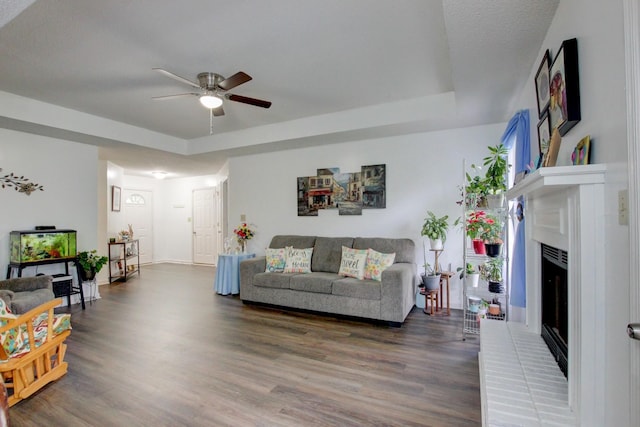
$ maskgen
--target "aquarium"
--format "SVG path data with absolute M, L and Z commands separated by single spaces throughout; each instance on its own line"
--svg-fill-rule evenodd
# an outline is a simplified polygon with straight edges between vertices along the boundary
M 77 251 L 75 230 L 46 230 L 12 231 L 10 234 L 10 263 L 33 263 L 52 260 L 70 258 L 75 258 Z

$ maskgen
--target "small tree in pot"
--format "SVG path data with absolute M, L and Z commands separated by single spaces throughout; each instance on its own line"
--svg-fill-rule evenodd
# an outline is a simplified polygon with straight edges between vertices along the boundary
M 507 189 L 506 179 L 506 175 L 510 167 L 507 161 L 508 151 L 502 143 L 494 147 L 488 147 L 491 154 L 483 159 L 484 165 L 487 169 L 483 182 L 486 188 L 486 192 L 489 203 L 489 207 L 494 208 L 499 208 L 503 206 L 504 202 L 504 193 Z

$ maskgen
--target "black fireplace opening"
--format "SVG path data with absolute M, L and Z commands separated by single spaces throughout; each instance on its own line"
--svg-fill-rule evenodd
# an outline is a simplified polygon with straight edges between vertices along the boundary
M 546 343 L 564 375 L 568 378 L 568 286 L 567 282 L 568 256 L 567 252 L 557 248 L 542 244 L 542 337 Z

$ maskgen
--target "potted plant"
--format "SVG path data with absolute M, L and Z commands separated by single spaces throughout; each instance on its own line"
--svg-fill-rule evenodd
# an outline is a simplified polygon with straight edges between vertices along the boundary
M 502 293 L 502 282 L 503 260 L 499 257 L 490 259 L 480 266 L 480 271 L 483 279 L 487 281 L 489 285 L 489 292 L 496 293 Z
M 486 218 L 486 213 L 483 211 L 472 211 L 467 214 L 466 223 L 466 233 L 472 241 L 473 247 L 476 254 L 482 255 L 486 254 L 485 249 L 484 241 L 481 235 L 484 227 L 484 222 Z
M 508 151 L 502 143 L 494 147 L 488 147 L 490 154 L 483 159 L 483 163 L 487 170 L 483 182 L 486 188 L 486 195 L 490 208 L 494 209 L 503 207 L 504 201 L 504 193 L 507 189 L 506 180 L 506 175 L 510 167 L 507 161 Z
M 437 250 L 441 250 L 446 240 L 448 228 L 449 228 L 448 219 L 448 215 L 438 218 L 432 211 L 428 211 L 422 228 L 421 235 L 426 236 L 430 239 L 431 249 Z
M 422 282 L 426 289 L 431 291 L 439 289 L 441 274 L 436 272 L 429 263 L 425 263 L 425 274 L 422 275 Z
M 502 221 L 497 216 L 491 215 L 487 215 L 482 218 L 482 227 L 479 234 L 484 243 L 486 255 L 490 257 L 496 257 L 500 255 L 503 241 L 502 239 L 503 225 Z
M 108 257 L 104 256 L 97 255 L 97 250 L 93 250 L 89 251 L 82 251 L 77 254 L 77 260 L 81 267 L 80 271 L 81 279 L 84 281 L 93 280 L 95 276 L 102 268 L 108 261 Z
M 473 264 L 467 262 L 464 274 L 465 286 L 472 287 L 478 287 L 480 273 Z
M 469 209 L 475 209 L 479 207 L 486 207 L 486 201 L 487 187 L 485 178 L 478 174 L 473 176 L 468 173 L 465 174 L 467 182 L 464 188 L 465 198 L 465 206 Z M 480 169 L 481 168 L 472 163 L 471 168 L 479 174 Z

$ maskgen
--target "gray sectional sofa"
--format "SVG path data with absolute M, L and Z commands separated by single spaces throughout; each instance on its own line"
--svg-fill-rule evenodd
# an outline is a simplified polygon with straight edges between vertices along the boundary
M 266 261 L 264 256 L 243 261 L 240 265 L 240 298 L 245 303 L 257 303 L 386 321 L 397 326 L 402 323 L 415 304 L 416 280 L 415 245 L 411 239 L 332 237 L 300 236 L 276 235 L 271 241 L 270 248 L 282 248 L 290 246 L 301 249 L 314 247 L 311 263 L 311 273 L 302 274 L 265 272 Z M 342 252 L 342 246 L 357 249 L 373 249 L 379 252 L 396 254 L 394 264 L 382 272 L 382 281 L 360 280 L 339 275 Z

